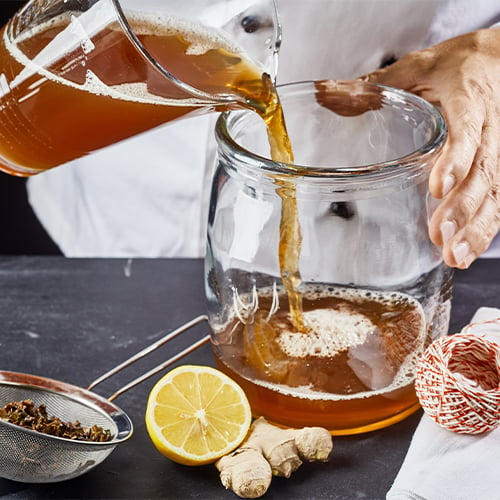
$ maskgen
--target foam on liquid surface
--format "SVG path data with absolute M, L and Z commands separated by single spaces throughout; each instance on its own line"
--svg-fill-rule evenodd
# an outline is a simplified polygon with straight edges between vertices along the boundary
M 319 357 L 331 357 L 352 347 L 363 344 L 367 338 L 376 328 L 369 318 L 347 306 L 343 306 L 340 310 L 332 309 L 319 309 L 303 312 L 304 321 L 310 330 L 306 333 L 283 331 L 280 335 L 278 341 L 283 351 L 290 357 L 304 357 L 308 356 Z
M 11 85 L 16 85 L 16 80 L 21 81 L 37 73 L 43 77 L 58 83 L 98 95 L 134 102 L 170 106 L 174 104 L 178 106 L 191 106 L 197 103 L 197 98 L 175 99 L 175 100 L 157 96 L 149 92 L 146 84 L 137 83 L 109 86 L 100 80 L 92 71 L 88 70 L 85 79 L 85 83 L 81 85 L 58 76 L 49 71 L 42 65 L 38 64 L 25 55 L 16 44 L 46 29 L 59 25 L 67 25 L 63 31 L 81 36 L 80 46 L 86 54 L 92 51 L 95 47 L 89 37 L 85 38 L 85 30 L 76 17 L 68 15 L 63 15 L 41 25 L 37 28 L 27 32 L 14 43 L 9 39 L 6 29 L 3 34 L 5 46 L 16 60 L 26 68 L 12 81 Z M 187 50 L 187 55 L 200 55 L 212 50 L 221 48 L 234 53 L 241 53 L 241 49 L 222 36 L 220 32 L 178 19 L 172 16 L 161 16 L 136 12 L 128 20 L 137 35 L 165 36 L 170 35 L 180 35 L 190 44 Z M 44 60 L 53 61 L 64 55 L 57 52 L 50 54 L 50 42 L 45 49 Z M 101 29 L 107 29 L 110 25 L 103 25 Z M 73 27 L 78 23 L 78 31 Z M 56 50 L 61 50 L 58 45 Z

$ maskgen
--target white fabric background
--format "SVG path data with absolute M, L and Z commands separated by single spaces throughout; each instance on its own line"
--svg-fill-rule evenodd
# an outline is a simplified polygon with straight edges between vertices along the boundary
M 42 223 L 67 256 L 120 256 L 133 257 L 180 256 L 191 257 L 204 255 L 205 230 L 211 173 L 214 165 L 214 146 L 213 129 L 216 115 L 207 116 L 178 121 L 34 177 L 28 183 L 29 200 Z M 278 0 L 283 27 L 283 40 L 278 73 L 278 83 L 325 78 L 351 78 L 374 70 L 388 57 L 398 57 L 407 52 L 473 29 L 491 25 L 500 18 L 500 5 L 496 0 L 313 0 Z

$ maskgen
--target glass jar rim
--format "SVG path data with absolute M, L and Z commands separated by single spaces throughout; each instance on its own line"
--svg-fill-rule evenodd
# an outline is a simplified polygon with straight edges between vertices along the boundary
M 357 177 L 366 177 L 373 178 L 406 175 L 412 171 L 420 169 L 427 163 L 427 159 L 436 154 L 442 147 L 447 135 L 447 127 L 443 116 L 438 108 L 426 100 L 414 94 L 404 90 L 376 83 L 358 81 L 368 88 L 378 91 L 381 95 L 394 97 L 399 102 L 403 102 L 422 109 L 430 116 L 435 125 L 432 134 L 421 147 L 400 157 L 385 161 L 353 166 L 312 166 L 297 164 L 291 164 L 275 161 L 270 158 L 253 152 L 241 145 L 233 136 L 230 131 L 238 121 L 254 111 L 248 109 L 231 110 L 223 112 L 218 118 L 216 125 L 216 138 L 220 149 L 226 153 L 236 155 L 242 163 L 270 174 L 297 176 L 309 178 L 324 178 L 337 179 Z M 299 81 L 276 86 L 279 94 L 282 89 L 287 90 L 291 88 L 299 90 L 303 90 L 318 82 L 311 80 Z M 339 83 L 348 84 L 354 81 Z

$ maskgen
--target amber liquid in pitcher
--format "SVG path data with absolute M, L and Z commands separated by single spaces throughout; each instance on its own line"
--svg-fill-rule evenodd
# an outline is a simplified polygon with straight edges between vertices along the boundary
M 203 106 L 160 73 L 141 56 L 118 25 L 113 23 L 97 33 L 73 50 L 62 55 L 50 53 L 53 41 L 65 31 L 78 29 L 71 26 L 72 18 L 61 16 L 14 43 L 10 41 L 4 28 L 0 34 L 0 169 L 15 175 L 33 175 L 162 124 L 190 114 L 214 110 L 207 105 Z M 195 26 L 181 24 L 175 19 L 138 16 L 128 20 L 140 41 L 150 54 L 180 80 L 209 94 L 229 94 L 243 97 L 240 102 L 227 105 L 252 108 L 263 117 L 268 126 L 273 160 L 293 163 L 293 157 L 278 96 L 271 79 L 215 33 L 202 32 Z M 283 219 L 280 252 L 284 281 L 290 294 L 294 317 L 300 325 L 300 298 L 297 292 L 299 238 L 293 187 L 283 185 Z M 37 66 L 37 61 L 51 61 L 42 67 Z
M 209 111 L 208 106 L 203 106 L 151 66 L 139 53 L 118 25 L 113 23 L 97 33 L 76 48 L 62 55 L 50 52 L 54 39 L 71 28 L 72 18 L 69 14 L 51 21 L 13 43 L 7 35 L 8 25 L 0 32 L 0 169 L 15 175 L 32 175 L 54 167 L 131 136 L 192 113 Z M 227 106 L 246 106 L 261 114 L 268 126 L 273 159 L 292 164 L 293 157 L 277 93 L 270 77 L 213 33 L 201 32 L 194 26 L 183 26 L 175 19 L 137 16 L 128 20 L 140 41 L 154 58 L 180 80 L 209 94 L 231 94 L 243 97 L 240 103 Z M 300 301 L 293 279 L 297 274 L 295 253 L 301 244 L 290 231 L 284 231 L 280 253 L 284 276 L 294 304 Z M 298 228 L 293 191 L 283 194 L 284 227 Z M 295 317 L 300 318 L 300 307 L 295 306 Z
M 62 55 L 51 52 L 54 38 L 66 30 L 71 31 L 69 15 L 50 22 L 13 43 L 8 37 L 5 26 L 0 35 L 0 169 L 15 175 L 32 175 L 162 124 L 190 114 L 213 111 L 209 104 L 202 105 L 171 82 L 142 57 L 117 24 L 111 24 L 85 41 L 86 47 L 77 46 L 74 51 Z M 246 105 L 264 115 L 271 114 L 278 104 L 276 92 L 270 78 L 223 40 L 216 39 L 213 33 L 198 32 L 188 26 L 179 26 L 174 19 L 157 19 L 151 16 L 128 19 L 142 44 L 157 61 L 182 81 L 208 93 L 236 94 L 242 97 L 240 106 Z

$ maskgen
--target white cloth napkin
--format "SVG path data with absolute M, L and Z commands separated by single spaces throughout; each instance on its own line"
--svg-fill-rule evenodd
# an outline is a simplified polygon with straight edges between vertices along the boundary
M 424 414 L 415 432 L 403 464 L 393 484 L 386 497 L 387 500 L 500 500 L 500 426 L 488 433 L 476 435 L 457 434 L 443 428 L 437 424 L 428 416 Z M 471 326 L 465 327 L 463 331 L 476 333 L 500 344 L 500 322 L 482 323 L 500 317 L 500 309 L 483 307 L 478 310 L 471 321 Z

